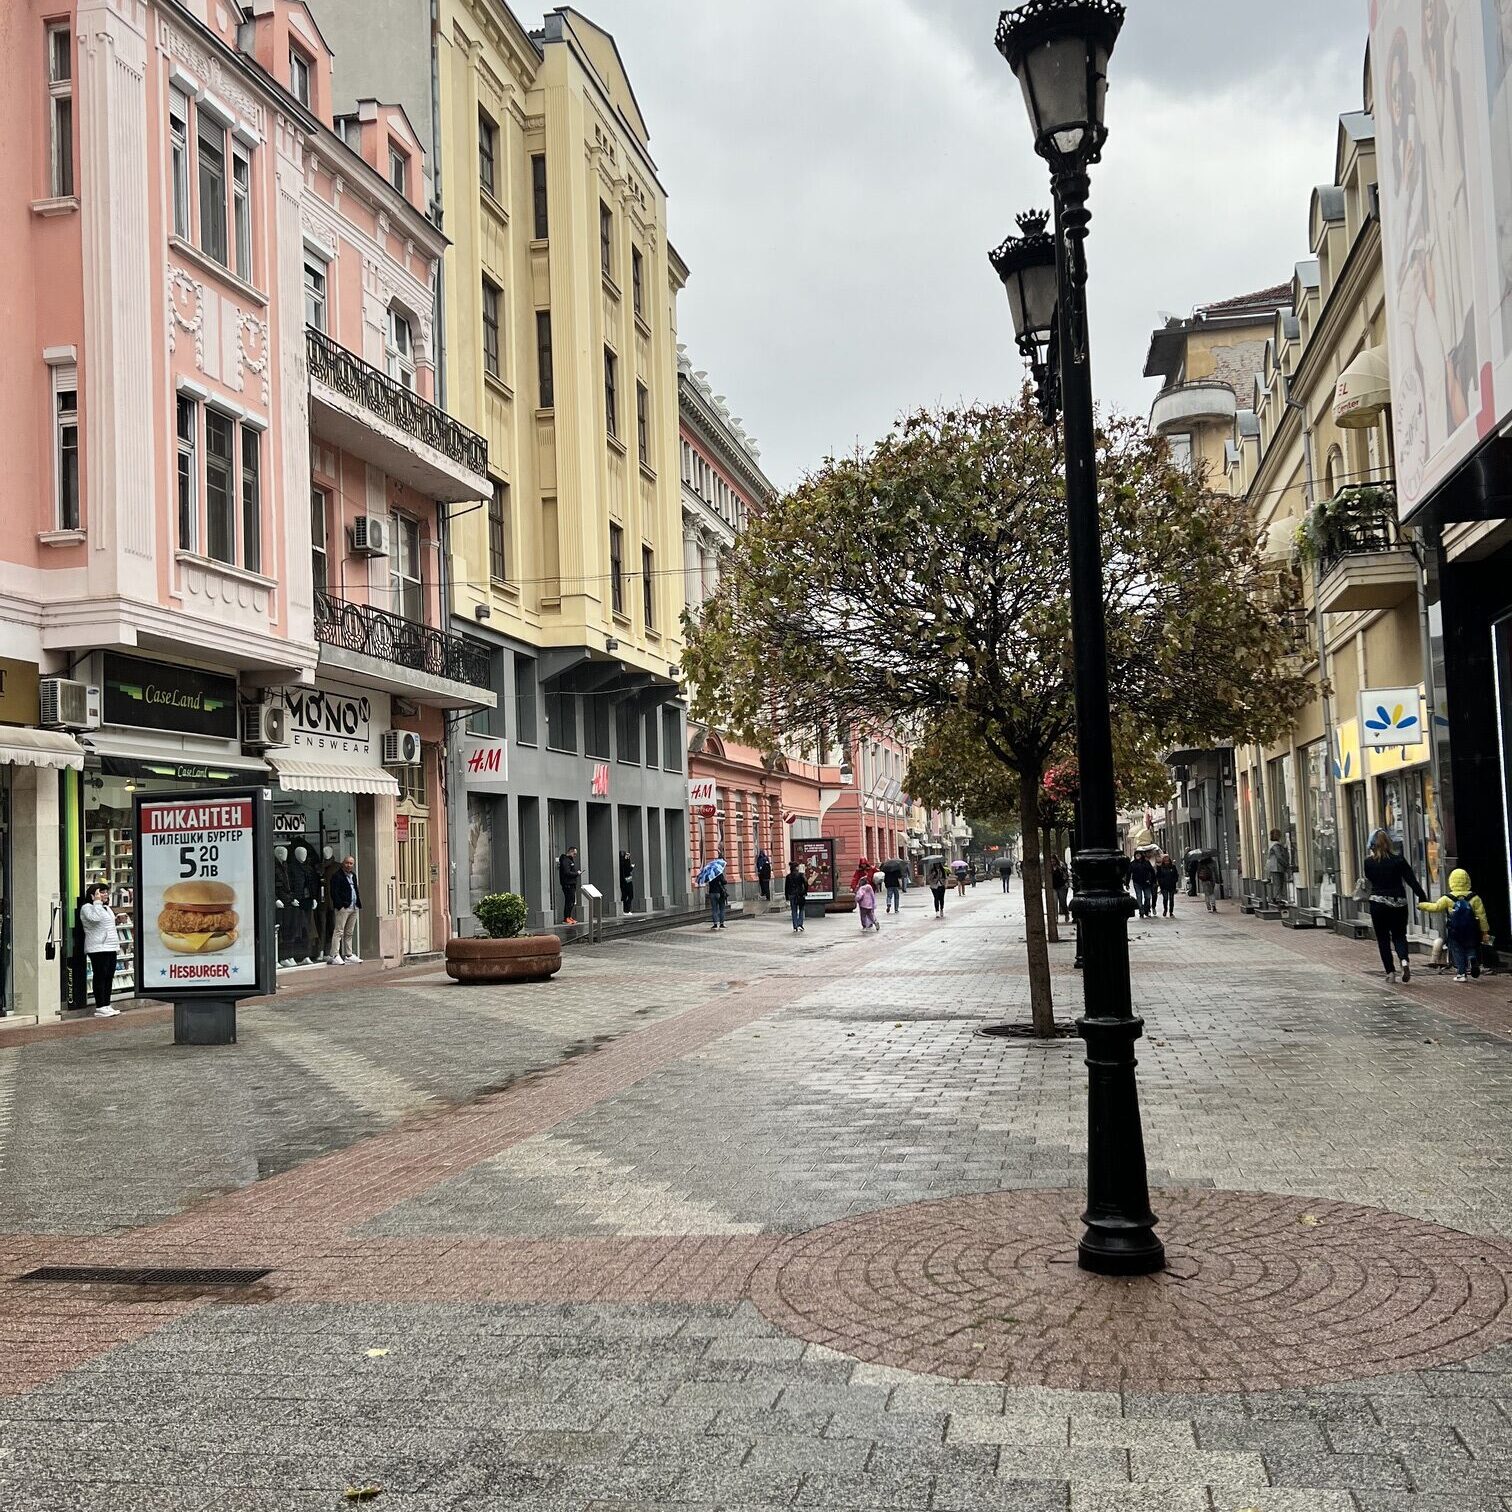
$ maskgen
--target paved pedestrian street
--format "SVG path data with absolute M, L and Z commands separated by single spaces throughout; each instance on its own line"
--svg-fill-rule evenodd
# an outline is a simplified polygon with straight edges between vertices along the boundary
M 569 950 L 559 980 L 542 986 L 459 988 L 424 970 L 246 1010 L 236 1047 L 175 1050 L 166 1025 L 149 1018 L 0 1040 L 0 1509 L 9 1512 L 336 1508 L 550 1512 L 807 1508 L 1104 1512 L 1479 1512 L 1512 1508 L 1512 998 L 1506 977 L 1386 987 L 1372 971 L 1375 946 L 1280 929 L 1181 899 L 1176 920 L 1132 925 L 1136 998 L 1147 1023 L 1139 1076 L 1151 1180 L 1171 1265 L 1161 1277 L 1092 1278 L 1074 1265 L 1085 1148 L 1085 1072 L 1080 1041 L 1028 1042 L 980 1035 L 982 1025 L 1028 1017 L 1020 906 L 993 885 L 949 901 L 941 924 L 919 890 L 875 938 L 838 916 L 793 936 L 783 914 Z M 17 1280 L 39 1266 L 229 1267 L 265 1273 L 241 1284 L 187 1276 L 172 1286 Z M 1052 948 L 1060 1016 L 1078 1010 L 1080 985 L 1066 943 Z

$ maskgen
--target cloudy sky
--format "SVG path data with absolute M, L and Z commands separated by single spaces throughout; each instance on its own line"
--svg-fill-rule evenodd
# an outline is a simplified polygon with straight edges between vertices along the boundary
M 1033 154 L 1018 86 L 991 44 L 1000 6 L 965 0 L 579 0 L 581 10 L 615 34 L 651 131 L 651 146 L 670 196 L 671 236 L 693 271 L 680 306 L 681 339 L 758 441 L 773 481 L 785 486 L 825 454 L 878 436 L 900 410 L 922 403 L 1001 396 L 1020 380 L 1006 303 L 984 254 L 1011 229 L 1014 212 L 1049 201 L 1043 164 Z M 1285 280 L 1306 249 L 1309 190 L 1332 175 L 1337 115 L 1360 106 L 1367 0 L 1128 0 L 1128 17 L 1110 69 L 1109 145 L 1093 179 L 1090 255 L 1094 380 L 1100 400 L 1146 411 L 1155 386 L 1141 375 L 1149 334 L 1162 310 L 1174 312 Z

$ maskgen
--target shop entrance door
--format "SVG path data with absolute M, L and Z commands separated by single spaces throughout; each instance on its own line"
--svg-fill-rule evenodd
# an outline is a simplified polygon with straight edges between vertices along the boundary
M 425 953 L 431 949 L 431 930 L 429 822 L 425 815 L 406 813 L 401 808 L 400 823 L 404 837 L 398 841 L 399 904 L 402 953 L 406 955 Z

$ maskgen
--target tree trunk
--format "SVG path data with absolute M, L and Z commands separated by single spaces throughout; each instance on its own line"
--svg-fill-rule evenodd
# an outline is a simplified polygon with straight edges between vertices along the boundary
M 1042 861 L 1043 887 L 1047 922 L 1046 936 L 1048 943 L 1059 943 L 1058 912 L 1052 881 L 1052 864 L 1055 854 L 1055 833 L 1053 827 L 1043 830 Z
M 1054 1034 L 1054 1013 L 1046 928 L 1044 875 L 1039 853 L 1041 834 L 1039 816 L 1039 795 L 1040 773 L 1033 771 L 1020 773 L 1020 808 L 1021 830 L 1024 842 L 1023 885 L 1031 1014 L 1035 1035 L 1048 1038 Z

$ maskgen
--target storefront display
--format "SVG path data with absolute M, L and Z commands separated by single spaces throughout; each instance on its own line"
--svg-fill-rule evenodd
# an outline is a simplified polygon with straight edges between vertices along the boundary
M 1307 872 L 1311 906 L 1331 913 L 1338 888 L 1338 835 L 1328 770 L 1329 748 L 1327 741 L 1319 740 L 1300 751 L 1303 774 L 1304 822 L 1307 841 Z
M 281 969 L 324 963 L 331 935 L 333 910 L 330 899 L 330 880 L 348 854 L 360 858 L 357 825 L 357 797 L 351 794 L 274 792 L 276 926 L 279 932 L 278 963 Z

